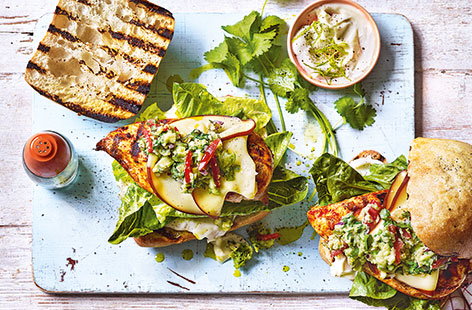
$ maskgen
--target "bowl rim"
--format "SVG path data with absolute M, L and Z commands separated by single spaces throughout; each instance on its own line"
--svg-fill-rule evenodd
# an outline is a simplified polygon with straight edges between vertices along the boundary
M 304 79 L 316 86 L 327 89 L 341 89 L 349 87 L 363 80 L 368 75 L 369 75 L 377 63 L 380 55 L 381 44 L 380 33 L 377 25 L 370 13 L 366 9 L 356 2 L 349 0 L 316 0 L 301 10 L 289 28 L 287 39 L 287 49 L 290 59 Z M 371 26 L 373 31 L 374 49 L 374 55 L 370 64 L 364 71 L 364 73 L 354 80 L 344 84 L 330 84 L 324 83 L 320 80 L 312 78 L 299 63 L 293 49 L 292 40 L 302 25 L 295 27 L 298 23 L 299 20 L 316 8 L 322 5 L 331 3 L 338 3 L 350 5 L 362 12 L 366 20 Z

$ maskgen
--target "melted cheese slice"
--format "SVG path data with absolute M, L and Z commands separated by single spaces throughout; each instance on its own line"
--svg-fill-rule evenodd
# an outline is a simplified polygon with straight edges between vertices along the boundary
M 396 274 L 395 277 L 396 279 L 413 287 L 419 289 L 428 291 L 432 291 L 436 290 L 437 285 L 439 277 L 439 270 L 435 270 L 431 274 L 413 275 L 408 275 Z
M 247 148 L 247 136 L 242 137 L 236 137 L 223 143 L 223 148 L 234 153 L 236 157 L 236 162 L 240 167 L 239 171 L 235 172 L 234 180 L 230 181 L 223 178 L 221 183 L 220 194 L 216 195 L 210 193 L 204 189 L 196 189 L 193 191 L 193 195 L 196 202 L 204 212 L 211 216 L 219 216 L 227 193 L 232 192 L 238 193 L 248 199 L 253 199 L 257 192 L 255 163 L 248 153 Z

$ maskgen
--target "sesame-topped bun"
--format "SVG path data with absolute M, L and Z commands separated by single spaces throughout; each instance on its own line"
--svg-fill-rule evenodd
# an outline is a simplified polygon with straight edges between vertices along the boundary
M 418 237 L 435 253 L 446 256 L 452 255 L 467 259 L 472 259 L 472 145 L 462 142 L 452 140 L 438 139 L 418 138 L 413 141 L 409 155 L 408 174 L 410 178 L 407 187 L 408 198 L 405 208 L 410 212 L 412 226 Z

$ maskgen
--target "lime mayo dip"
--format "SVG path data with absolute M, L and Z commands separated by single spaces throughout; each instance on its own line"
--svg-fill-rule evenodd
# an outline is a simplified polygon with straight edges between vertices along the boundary
M 376 52 L 373 27 L 362 11 L 351 5 L 340 3 L 328 3 L 315 8 L 312 12 L 313 20 L 311 24 L 303 26 L 292 39 L 292 46 L 294 53 L 303 69 L 314 79 L 333 85 L 347 83 L 363 76 L 368 69 Z

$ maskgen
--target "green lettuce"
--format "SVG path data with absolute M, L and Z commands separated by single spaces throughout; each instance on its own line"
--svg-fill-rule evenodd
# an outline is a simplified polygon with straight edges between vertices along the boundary
M 369 171 L 370 169 L 370 174 L 364 177 L 366 180 L 377 183 L 385 189 L 389 189 L 394 179 L 398 173 L 406 169 L 407 169 L 408 163 L 406 157 L 403 155 L 401 155 L 391 163 L 385 164 L 375 164 L 369 167 Z
M 268 190 L 269 200 L 277 204 L 282 205 L 289 205 L 297 203 L 303 200 L 306 196 L 308 192 L 308 182 L 307 177 L 301 176 L 290 170 L 281 167 L 277 167 L 274 171 L 271 183 L 269 185 Z
M 174 83 L 173 92 L 173 98 L 177 116 L 183 118 L 198 115 L 220 115 L 235 116 L 244 119 L 253 119 L 256 123 L 256 130 L 259 132 L 268 124 L 272 117 L 271 109 L 262 101 L 256 99 L 237 97 L 225 97 L 221 101 L 208 92 L 206 88 L 202 85 L 197 83 L 182 83 L 180 84 Z
M 282 132 L 274 133 L 265 138 L 265 142 L 271 150 L 273 155 L 273 166 L 276 167 L 280 164 L 287 149 L 290 143 L 291 138 L 294 133 L 286 131 Z
M 325 153 L 318 158 L 313 165 L 310 171 L 316 186 L 316 189 L 318 193 L 319 205 L 325 205 L 338 202 L 352 197 L 379 190 L 380 186 L 372 182 L 365 180 L 364 177 L 348 164 L 341 159 L 334 156 L 328 153 Z
M 364 272 L 358 272 L 355 278 L 351 289 L 349 295 L 350 298 L 360 301 L 370 306 L 385 307 L 390 310 L 439 310 L 441 309 L 439 301 L 425 300 L 414 298 L 397 291 L 388 285 L 380 281 Z

